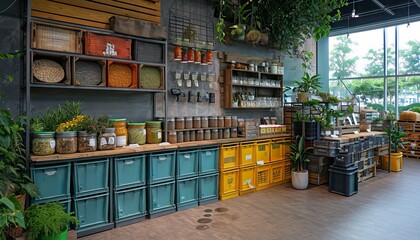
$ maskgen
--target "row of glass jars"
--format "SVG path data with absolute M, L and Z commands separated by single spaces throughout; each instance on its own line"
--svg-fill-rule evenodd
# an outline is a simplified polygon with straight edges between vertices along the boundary
M 237 116 L 196 116 L 192 117 L 183 117 L 167 118 L 167 130 L 172 130 L 193 129 L 221 127 L 225 127 L 227 128 L 234 127 L 238 127 L 238 121 Z
M 90 152 L 98 150 L 112 150 L 118 147 L 123 147 L 129 144 L 133 144 L 158 143 L 162 142 L 162 136 L 161 121 L 152 121 L 144 123 L 129 123 L 127 127 L 125 119 L 113 119 L 114 127 L 112 128 L 106 128 L 100 133 L 89 133 L 85 131 L 75 132 L 77 131 L 59 132 L 41 132 L 32 134 L 31 148 L 34 155 L 48 155 L 56 153 L 65 154 L 80 152 Z
M 206 81 L 215 82 L 215 75 L 214 73 L 210 73 L 208 74 L 204 72 L 199 73 L 199 72 L 181 71 L 176 71 L 175 74 L 175 79 L 194 80 L 199 80 L 199 77 L 201 81 Z
M 243 100 L 240 101 L 239 106 L 242 107 L 253 107 L 257 108 L 262 107 L 281 107 L 281 98 L 271 97 L 256 97 L 255 99 L 251 101 L 247 100 L 243 101 Z
M 232 83 L 234 84 L 252 86 L 272 87 L 276 87 L 280 88 L 281 87 L 280 82 L 279 80 L 261 79 L 249 77 L 235 76 L 233 76 L 232 79 Z
M 235 138 L 238 136 L 237 128 L 235 127 L 236 128 L 214 129 L 207 129 L 203 130 L 203 129 L 198 130 L 186 131 L 168 131 L 168 142 L 172 144 L 179 143 L 195 141 L 212 140 L 222 139 Z

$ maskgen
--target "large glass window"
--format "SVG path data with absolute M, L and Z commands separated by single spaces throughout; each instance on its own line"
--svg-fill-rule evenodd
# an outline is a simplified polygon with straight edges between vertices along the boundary
M 387 110 L 395 110 L 396 105 L 399 111 L 406 110 L 414 106 L 420 106 L 420 22 L 416 22 L 407 27 L 407 24 L 379 29 L 348 34 L 329 37 L 329 80 L 330 93 L 343 99 L 348 98 L 351 93 L 357 96 L 362 106 L 368 106 L 378 110 L 384 110 L 386 105 Z M 398 59 L 396 59 L 396 51 L 398 54 Z M 394 84 L 397 79 L 398 85 Z

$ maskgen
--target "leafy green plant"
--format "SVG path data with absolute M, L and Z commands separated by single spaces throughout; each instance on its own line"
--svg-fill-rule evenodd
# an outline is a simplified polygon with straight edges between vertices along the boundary
M 66 213 L 64 207 L 58 202 L 51 203 L 46 203 L 41 205 L 35 204 L 31 206 L 26 210 L 24 214 L 26 223 L 29 230 L 28 240 L 34 240 L 38 239 L 42 236 L 54 236 L 58 235 L 67 229 L 69 223 L 77 225 L 78 221 L 76 217 L 71 213 Z
M 399 148 L 404 148 L 405 141 L 402 139 L 408 136 L 404 133 L 405 132 L 400 131 L 398 125 L 394 123 L 388 128 L 385 128 L 385 132 L 386 132 L 389 138 L 390 144 L 390 149 L 392 153 L 396 153 L 400 152 Z
M 312 147 L 305 147 L 304 144 L 304 137 L 302 136 L 296 136 L 294 141 L 290 144 L 290 159 L 292 163 L 292 167 L 294 171 L 301 172 L 305 171 L 304 167 L 304 163 L 310 162 L 310 160 L 308 156 L 309 151 L 313 149 Z
M 331 104 L 335 104 L 334 105 L 339 103 L 339 101 L 338 97 L 334 96 L 329 96 L 327 102 Z
M 109 121 L 109 117 L 106 115 L 102 115 L 104 116 L 100 116 L 97 121 L 97 126 L 98 132 L 102 132 L 105 128 L 108 128 L 113 127 L 112 123 Z
M 297 86 L 297 91 L 300 92 L 308 92 L 311 90 L 313 90 L 317 92 L 321 87 L 320 80 L 320 75 L 318 74 L 316 74 L 312 76 L 307 72 L 305 72 L 303 77 L 302 77 L 300 81 L 298 80 L 294 80 L 293 83 L 295 83 Z
M 31 132 L 40 132 L 44 131 L 45 127 L 45 126 L 41 118 L 42 117 L 37 116 L 35 117 L 33 117 L 30 122 L 30 126 Z
M 10 111 L 2 109 L 0 112 L 0 183 L 0 197 L 4 197 L 12 193 L 20 194 L 25 192 L 34 197 L 38 195 L 38 190 L 27 173 L 25 165 L 25 150 L 22 136 L 24 132 L 24 125 L 26 118 L 20 117 L 14 119 Z
M 373 118 L 372 123 L 377 124 L 383 121 L 384 119 L 380 117 L 375 117 L 377 118 Z
M 412 107 L 410 110 L 410 111 L 420 113 L 420 107 Z
M 22 207 L 14 194 L 9 196 L 0 198 L 0 239 L 6 239 L 6 235 L 5 233 L 6 229 L 11 228 L 17 227 L 19 226 L 23 228 L 27 228 L 26 227 L 24 219 L 24 215 L 22 213 Z
M 41 120 L 44 125 L 44 131 L 55 131 L 61 123 L 64 123 L 69 121 L 73 118 L 79 115 L 81 115 L 81 108 L 82 102 L 74 102 L 66 101 L 63 105 L 59 104 L 57 108 L 52 110 L 49 108 L 47 108 L 46 112 L 40 116 Z

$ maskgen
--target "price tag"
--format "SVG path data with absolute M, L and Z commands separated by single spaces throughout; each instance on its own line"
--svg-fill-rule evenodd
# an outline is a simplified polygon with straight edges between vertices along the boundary
M 338 136 L 333 134 L 333 135 L 330 136 L 333 138 L 338 138 Z
M 107 143 L 106 139 L 104 137 L 100 139 L 100 146 L 106 145 Z
M 371 132 L 371 130 L 369 129 L 367 129 L 367 132 Z
M 359 134 L 359 131 L 355 131 L 352 133 L 356 134 Z
M 96 146 L 96 139 L 89 139 L 89 146 L 93 147 Z
M 162 133 L 160 132 L 159 131 L 157 135 L 159 140 L 160 139 L 162 138 Z
M 245 159 L 246 157 L 246 161 L 252 160 L 252 155 L 246 155 Z
M 115 142 L 115 141 L 114 137 L 109 137 L 108 142 L 108 144 L 114 144 Z M 106 145 L 106 141 L 105 139 L 105 143 Z
M 258 161 L 257 160 L 257 165 L 264 165 L 264 161 L 262 160 Z

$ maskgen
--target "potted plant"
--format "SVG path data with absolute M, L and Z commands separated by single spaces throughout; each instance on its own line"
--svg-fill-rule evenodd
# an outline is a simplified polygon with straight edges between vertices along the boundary
M 24 218 L 22 211 L 22 207 L 19 201 L 15 195 L 9 195 L 8 197 L 4 197 L 0 198 L 0 239 L 5 239 L 9 236 L 14 237 L 19 237 L 22 231 L 22 228 L 26 228 Z M 21 229 L 19 234 L 14 234 L 17 232 L 12 229 Z
M 53 202 L 51 203 L 46 203 L 41 205 L 35 204 L 30 207 L 25 211 L 24 215 L 26 224 L 29 231 L 28 240 L 47 239 L 67 239 L 68 226 L 70 223 L 75 225 L 79 224 L 77 218 L 71 213 L 66 213 L 64 207 L 58 202 Z
M 292 163 L 292 186 L 296 189 L 306 189 L 308 186 L 308 182 L 309 178 L 308 171 L 304 167 L 305 163 L 309 162 L 308 153 L 313 147 L 304 147 L 304 136 L 296 136 L 295 140 L 290 146 L 290 159 Z
M 235 95 L 232 100 L 232 107 L 238 107 L 239 105 L 239 97 L 238 99 Z
M 404 142 L 405 143 L 403 139 L 407 136 L 404 132 L 400 131 L 400 130 L 397 124 L 392 124 L 390 128 L 386 128 L 385 131 L 386 132 L 389 139 L 390 145 L 390 151 L 389 155 L 387 155 L 383 156 L 382 168 L 387 169 L 391 171 L 398 172 L 402 170 L 403 168 L 403 155 L 400 149 L 405 147 L 404 146 Z M 390 162 L 389 164 L 389 160 L 390 158 Z
M 304 102 L 309 101 L 310 95 L 310 91 L 316 92 L 321 88 L 320 81 L 320 75 L 316 74 L 312 76 L 307 72 L 306 71 L 300 81 L 296 80 L 292 81 L 297 85 L 297 101 L 300 102 Z
M 247 2 L 243 4 L 238 4 L 240 5 L 233 8 L 233 9 L 235 17 L 237 24 L 235 24 L 229 27 L 230 29 L 230 36 L 233 40 L 240 41 L 244 41 L 245 39 L 246 31 L 247 27 L 246 22 L 251 13 L 251 9 L 247 8 L 249 2 Z

